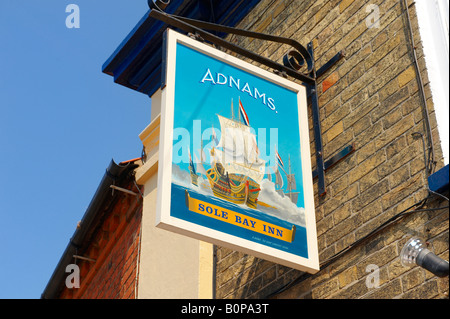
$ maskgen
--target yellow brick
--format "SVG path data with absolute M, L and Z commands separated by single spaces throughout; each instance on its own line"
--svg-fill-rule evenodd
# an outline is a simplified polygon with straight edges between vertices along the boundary
M 357 270 L 356 266 L 354 266 L 344 271 L 340 274 L 338 276 L 339 284 L 341 288 L 346 286 L 357 279 Z
M 266 29 L 271 22 L 272 22 L 272 18 L 271 16 L 267 16 L 258 26 L 257 28 L 256 26 L 255 32 L 261 32 Z
M 398 78 L 399 87 L 401 88 L 413 79 L 415 78 L 415 70 L 413 66 L 411 66 L 408 68 L 399 75 Z
M 355 0 L 343 0 L 339 5 L 340 13 L 341 13 Z
M 344 131 L 343 127 L 343 123 L 344 122 L 340 121 L 330 128 L 326 133 L 326 138 L 327 142 L 331 141 L 332 140 Z
M 312 41 L 313 45 L 313 49 L 317 49 L 318 45 L 319 47 L 318 39 L 316 38 L 315 37 Z
M 284 1 L 280 1 L 282 2 L 276 6 L 272 13 L 272 17 L 274 18 L 278 16 L 285 8 L 285 6 Z
M 314 16 L 315 22 L 318 23 L 330 12 L 331 6 L 329 2 L 319 10 Z

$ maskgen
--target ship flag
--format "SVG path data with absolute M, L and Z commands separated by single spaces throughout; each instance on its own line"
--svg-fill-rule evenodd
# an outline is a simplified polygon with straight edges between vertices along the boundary
M 245 125 L 250 126 L 249 121 L 248 115 L 247 114 L 241 102 L 240 97 L 239 100 L 239 107 L 240 113 L 244 121 Z
M 284 164 L 281 158 L 281 157 L 277 151 L 278 150 L 275 150 L 277 161 L 278 159 L 279 164 L 283 167 L 284 167 Z

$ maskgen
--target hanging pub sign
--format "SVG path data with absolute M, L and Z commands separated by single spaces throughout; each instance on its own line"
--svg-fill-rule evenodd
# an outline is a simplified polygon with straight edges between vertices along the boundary
M 294 268 L 312 273 L 319 271 L 307 111 L 307 103 L 305 87 L 250 64 L 193 39 L 168 29 L 165 35 L 165 86 L 162 92 L 158 176 L 157 227 L 237 250 Z

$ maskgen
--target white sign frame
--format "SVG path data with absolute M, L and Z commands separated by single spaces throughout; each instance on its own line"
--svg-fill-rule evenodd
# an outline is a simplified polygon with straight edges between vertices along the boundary
M 165 66 L 165 86 L 162 91 L 161 104 L 160 138 L 158 172 L 158 181 L 156 211 L 156 226 L 160 228 L 242 252 L 293 268 L 315 274 L 319 269 L 314 201 L 311 164 L 309 134 L 307 112 L 307 100 L 305 87 L 269 72 L 191 38 L 168 29 L 165 35 Z M 304 203 L 306 236 L 307 256 L 301 256 L 266 245 L 262 242 L 257 242 L 240 237 L 172 216 L 171 212 L 173 161 L 175 101 L 176 89 L 175 85 L 177 68 L 181 66 L 177 65 L 177 51 L 180 45 L 232 67 L 243 71 L 252 76 L 258 77 L 271 84 L 279 86 L 295 93 L 297 97 L 298 121 L 300 138 L 302 181 Z M 203 77 L 197 78 L 200 84 L 213 85 L 205 82 L 214 82 L 206 72 Z M 264 96 L 264 101 L 267 105 L 269 100 Z M 177 199 L 184 202 L 184 197 Z M 204 70 L 210 70 L 205 65 Z

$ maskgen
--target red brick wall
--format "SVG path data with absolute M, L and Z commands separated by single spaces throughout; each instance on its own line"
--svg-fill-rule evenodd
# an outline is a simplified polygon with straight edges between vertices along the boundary
M 136 299 L 137 275 L 136 276 L 140 247 L 140 232 L 142 209 L 142 201 L 126 194 L 120 194 L 118 200 L 100 224 L 93 235 L 93 239 L 82 255 L 95 260 L 95 262 L 82 260 L 77 261 L 80 271 L 80 288 L 65 288 L 60 295 L 60 299 Z

